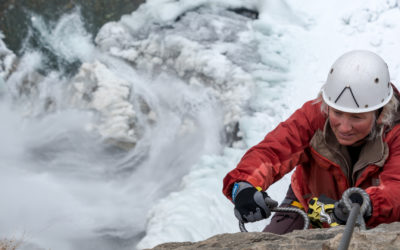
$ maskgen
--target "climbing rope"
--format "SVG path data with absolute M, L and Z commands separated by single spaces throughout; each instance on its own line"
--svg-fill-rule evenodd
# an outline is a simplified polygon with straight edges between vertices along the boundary
M 288 207 L 276 207 L 271 209 L 272 212 L 281 212 L 298 213 L 303 217 L 304 221 L 304 225 L 303 229 L 307 229 L 309 226 L 309 219 L 306 213 L 302 210 L 298 208 Z M 248 232 L 246 228 L 245 227 L 244 222 L 240 221 L 239 222 L 239 227 L 241 232 Z

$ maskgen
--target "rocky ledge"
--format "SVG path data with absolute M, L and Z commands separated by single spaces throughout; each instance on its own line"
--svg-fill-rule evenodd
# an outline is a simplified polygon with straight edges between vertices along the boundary
M 325 250 L 338 249 L 344 230 L 344 226 L 340 226 L 335 228 L 323 229 L 299 230 L 286 235 L 279 235 L 268 233 L 255 232 L 247 233 L 223 234 L 214 236 L 206 240 L 197 242 L 164 243 L 153 248 L 153 250 L 167 250 L 171 249 L 178 250 L 201 249 L 227 249 L 231 250 L 240 249 L 252 250 L 271 249 L 277 249 L 282 250 L 291 249 L 302 250 L 321 249 Z M 400 249 L 400 222 L 389 224 L 383 224 L 373 229 L 361 231 L 357 228 L 354 230 L 350 244 L 348 249 L 374 249 L 378 250 L 389 249 Z

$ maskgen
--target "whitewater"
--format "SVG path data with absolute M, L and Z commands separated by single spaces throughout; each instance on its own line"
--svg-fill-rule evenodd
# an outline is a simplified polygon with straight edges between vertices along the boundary
M 22 249 L 145 249 L 165 242 L 203 240 L 216 234 L 239 232 L 238 223 L 233 213 L 233 204 L 222 195 L 222 178 L 235 166 L 246 151 L 305 102 L 316 97 L 334 60 L 345 52 L 355 49 L 368 49 L 381 55 L 388 64 L 392 81 L 397 86 L 400 79 L 400 61 L 396 52 L 400 49 L 400 0 L 316 1 L 299 2 L 292 0 L 178 0 L 149 0 L 131 14 L 122 16 L 119 21 L 106 23 L 94 37 L 87 32 L 78 9 L 64 15 L 54 24 L 32 13 L 29 36 L 34 36 L 56 59 L 50 62 L 48 54 L 26 43 L 18 55 L 6 47 L 0 32 L 0 194 L 3 201 L 0 211 L 0 238 L 22 239 Z M 289 174 L 266 190 L 277 202 L 283 199 L 290 181 Z M 260 231 L 269 220 L 246 225 L 249 231 Z

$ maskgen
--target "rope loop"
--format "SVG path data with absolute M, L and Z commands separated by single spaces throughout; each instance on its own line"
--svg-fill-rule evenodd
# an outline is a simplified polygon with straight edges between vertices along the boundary
M 351 194 L 356 193 L 360 194 L 362 196 L 363 200 L 360 210 L 361 217 L 360 222 L 360 226 L 362 230 L 366 230 L 366 227 L 364 217 L 370 206 L 370 199 L 368 194 L 362 189 L 357 187 L 353 187 L 348 189 L 343 193 L 342 198 L 344 204 L 350 213 L 353 203 L 350 198 Z

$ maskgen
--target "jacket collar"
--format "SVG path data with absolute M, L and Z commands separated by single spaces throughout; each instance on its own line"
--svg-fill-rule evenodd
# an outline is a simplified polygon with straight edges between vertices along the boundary
M 388 156 L 389 152 L 387 144 L 382 139 L 382 132 L 372 140 L 366 140 L 360 152 L 358 161 L 352 167 L 351 163 L 351 159 L 346 146 L 341 145 L 337 140 L 329 124 L 329 119 L 327 119 L 325 123 L 323 131 L 318 130 L 313 137 L 309 145 L 316 151 L 324 157 L 340 166 L 342 171 L 348 179 L 352 186 L 365 168 L 365 167 L 372 164 L 382 168 Z

